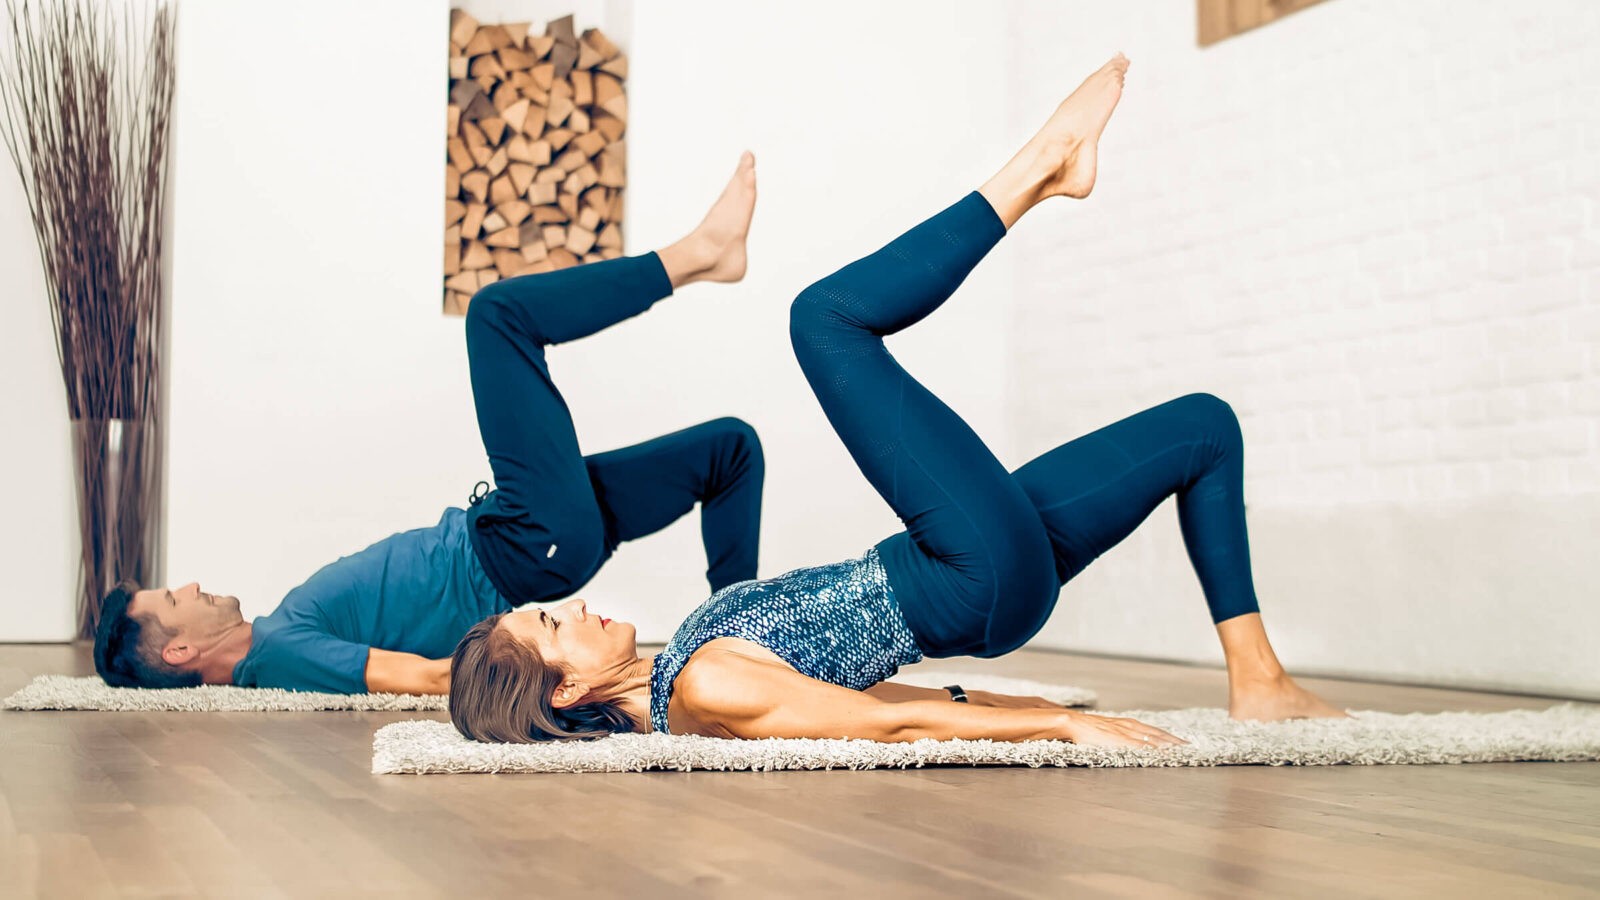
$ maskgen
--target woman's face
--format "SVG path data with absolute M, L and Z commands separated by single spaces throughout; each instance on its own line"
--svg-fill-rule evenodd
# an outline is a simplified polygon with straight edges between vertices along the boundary
M 638 658 L 635 627 L 629 623 L 612 620 L 589 612 L 583 599 L 575 599 L 550 609 L 532 609 L 509 613 L 503 617 L 498 627 L 507 629 L 519 642 L 535 649 L 546 662 L 567 669 L 570 680 L 586 682 L 595 688 L 604 685 L 624 667 Z

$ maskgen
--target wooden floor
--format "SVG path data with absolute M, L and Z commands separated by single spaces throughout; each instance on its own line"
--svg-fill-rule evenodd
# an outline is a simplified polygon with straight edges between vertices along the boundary
M 0 717 L 0 896 L 650 896 L 1164 897 L 1169 896 L 1509 897 L 1600 896 L 1600 763 L 1385 767 L 1054 770 L 948 768 L 910 771 L 560 775 L 370 776 L 370 738 L 377 727 L 418 713 L 0 713 Z M 1092 687 L 1108 709 L 1219 705 L 1225 676 L 1209 669 L 1042 653 L 1022 653 L 996 661 L 941 661 L 936 664 Z M 1310 681 L 1337 705 L 1393 711 L 1543 707 L 1549 700 L 1337 681 Z M 93 673 L 82 647 L 0 645 L 0 696 L 43 672 Z

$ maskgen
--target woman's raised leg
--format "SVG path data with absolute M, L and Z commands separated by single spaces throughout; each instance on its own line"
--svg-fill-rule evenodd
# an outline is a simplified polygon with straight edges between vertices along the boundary
M 909 327 L 939 307 L 1025 210 L 1047 197 L 1062 194 L 1082 196 L 1093 186 L 1094 145 L 1119 97 L 1126 60 L 1119 56 L 1093 75 L 1062 104 L 1045 128 L 985 186 L 871 254 L 807 288 L 792 305 L 791 334 L 797 359 L 827 417 L 866 478 L 906 524 L 906 531 L 881 543 L 878 549 L 909 624 L 928 655 L 996 655 L 1017 647 L 1041 626 L 1059 589 L 1048 540 L 1031 501 L 962 419 L 900 367 L 883 345 L 883 337 Z
M 1243 498 L 1243 440 L 1237 420 L 1227 403 L 1209 394 L 1191 394 L 1137 413 L 1055 448 L 1017 469 L 1013 476 L 1033 501 L 1051 539 L 1059 582 L 1064 584 L 1134 531 L 1162 502 L 1175 495 L 1183 538 L 1214 623 L 1259 611 L 1251 573 Z
M 1063 583 L 1133 530 L 1167 496 L 1179 494 L 1180 526 L 1225 651 L 1230 679 L 1230 712 L 1235 718 L 1260 719 L 1344 715 L 1294 683 L 1279 664 L 1262 625 L 1251 578 L 1242 489 L 1242 437 L 1231 407 L 1210 395 L 1191 395 L 1136 415 L 1048 453 L 1016 472 L 1017 481 L 1035 502 L 1055 554 L 1058 577 Z M 1046 196 L 1086 197 L 1095 184 L 1098 138 L 1120 93 L 1127 61 L 1118 56 L 1062 103 L 1042 129 L 983 190 L 1008 227 Z M 1056 597 L 1042 609 L 1018 608 L 999 612 L 996 622 L 1042 623 Z M 1040 180 L 1037 173 L 1054 159 L 1066 159 L 1053 176 Z M 1016 626 L 1009 639 L 1019 643 L 1032 633 Z
M 874 253 L 809 286 L 791 307 L 791 338 L 797 360 L 825 414 L 862 473 L 906 525 L 906 531 L 880 544 L 879 552 L 902 609 L 925 654 L 939 656 L 985 653 L 990 615 L 1000 595 L 1038 596 L 1056 590 L 1049 546 L 1031 502 L 983 442 L 957 414 L 904 370 L 885 348 L 883 337 L 911 326 L 942 304 L 1005 232 L 1001 221 L 984 197 L 974 192 Z
M 1252 578 L 1243 493 L 1243 438 L 1237 418 L 1227 403 L 1210 394 L 1191 394 L 1135 414 L 1047 452 L 1017 470 L 1013 476 L 1034 503 L 1052 543 L 1058 577 L 1062 585 L 1126 537 L 1168 498 L 1176 495 L 1181 534 L 1224 649 L 1229 674 L 1231 715 L 1245 720 L 1344 715 L 1294 683 L 1278 661 L 1263 627 Z

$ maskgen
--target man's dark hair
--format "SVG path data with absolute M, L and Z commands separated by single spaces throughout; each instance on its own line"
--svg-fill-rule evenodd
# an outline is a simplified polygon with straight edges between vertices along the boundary
M 129 613 L 127 608 L 139 588 L 132 581 L 122 581 L 102 600 L 101 615 L 95 636 L 94 660 L 97 671 L 107 684 L 118 687 L 168 688 L 196 686 L 203 682 L 200 673 L 180 670 L 164 663 L 161 654 L 164 644 L 173 635 L 148 615 L 143 622 Z

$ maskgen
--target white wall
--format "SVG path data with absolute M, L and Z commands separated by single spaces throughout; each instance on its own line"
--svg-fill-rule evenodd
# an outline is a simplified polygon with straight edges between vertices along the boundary
M 307 3 L 276 4 L 270 17 L 214 4 L 187 6 L 181 24 L 173 193 L 176 210 L 168 573 L 240 596 L 247 614 L 261 614 L 320 565 L 403 528 L 432 524 L 444 505 L 463 505 L 473 482 L 490 475 L 473 420 L 460 321 L 439 314 L 445 4 Z M 552 368 L 577 419 L 585 450 L 607 449 L 721 415 L 741 415 L 764 434 L 769 471 L 762 574 L 853 555 L 898 527 L 828 431 L 788 353 L 787 302 L 807 284 L 977 186 L 998 156 L 990 136 L 1000 129 L 1003 19 L 974 23 L 961 3 L 815 4 L 801 14 L 734 3 L 654 5 L 590 4 L 579 9 L 578 28 L 599 24 L 631 53 L 627 250 L 638 253 L 671 242 L 696 224 L 746 146 L 757 152 L 762 182 L 747 282 L 735 287 L 695 286 L 638 320 L 552 353 Z M 973 281 L 966 298 L 896 348 L 985 433 L 1003 442 L 1002 370 L 1007 264 L 998 260 Z M 642 637 L 660 639 L 706 594 L 696 515 L 660 536 L 624 548 L 584 595 L 611 614 L 639 621 Z M 548 3 L 469 3 L 474 14 L 540 21 L 560 11 Z M 226 39 L 248 27 L 250 42 Z
M 1081 72 L 1119 48 L 1134 60 L 1125 94 L 1101 149 L 1102 178 L 1090 202 L 1045 208 L 1021 226 L 1009 422 L 1018 449 L 1027 457 L 1136 410 L 1199 389 L 1232 401 L 1247 437 L 1246 485 L 1257 586 L 1282 656 L 1300 669 L 1599 696 L 1596 536 L 1600 533 L 1600 236 L 1594 208 L 1600 193 L 1600 8 L 1581 0 L 1534 5 L 1334 0 L 1202 51 L 1195 46 L 1192 13 L 1155 15 L 1152 5 L 1024 3 L 1012 7 L 1014 118 L 1037 122 Z M 1168 503 L 1130 540 L 1069 585 L 1041 645 L 1205 661 L 1221 659 Z
M 400 529 L 432 524 L 446 504 L 463 504 L 473 481 L 488 471 L 472 418 L 461 319 L 441 316 L 440 300 L 447 5 L 442 1 L 402 4 L 300 0 L 262 8 L 213 3 L 188 4 L 179 18 L 171 200 L 174 205 L 167 571 L 174 584 L 189 580 L 239 596 L 247 614 L 265 614 L 291 588 L 325 563 Z
M 5 439 L 0 444 L 0 494 L 8 513 L 0 518 L 0 560 L 7 586 L 0 594 L 0 641 L 60 641 L 72 638 L 76 623 L 77 557 L 79 550 L 67 407 L 38 248 L 22 187 L 8 156 L 0 155 L 0 291 L 4 296 L 5 327 L 0 327 L 0 354 L 6 387 L 0 394 L 0 421 L 4 422 Z

